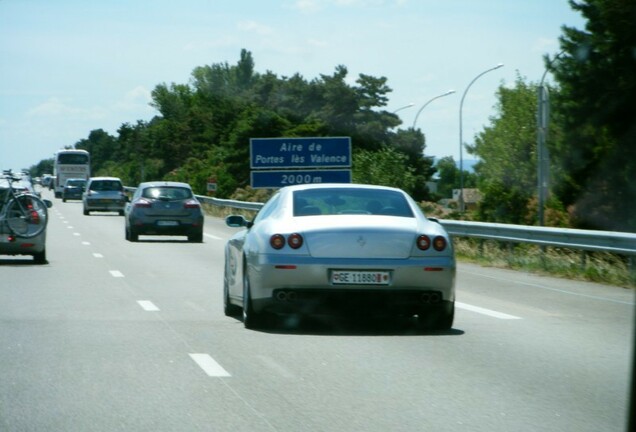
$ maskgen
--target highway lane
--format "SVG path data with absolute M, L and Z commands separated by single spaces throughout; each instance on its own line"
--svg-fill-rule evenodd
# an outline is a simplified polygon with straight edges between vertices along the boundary
M 223 244 L 233 230 L 215 218 L 207 218 L 204 244 L 190 244 L 179 238 L 143 237 L 139 244 L 124 241 L 123 218 L 111 214 L 82 215 L 80 203 L 55 200 L 49 229 L 47 266 L 34 266 L 27 260 L 0 259 L 0 431 L 225 431 L 340 431 L 462 430 L 477 431 L 621 431 L 625 429 L 634 293 L 617 288 L 460 264 L 458 275 L 458 308 L 452 332 L 417 335 L 410 322 L 353 322 L 331 319 L 315 319 L 298 327 L 291 325 L 260 331 L 246 331 L 239 320 L 222 315 Z

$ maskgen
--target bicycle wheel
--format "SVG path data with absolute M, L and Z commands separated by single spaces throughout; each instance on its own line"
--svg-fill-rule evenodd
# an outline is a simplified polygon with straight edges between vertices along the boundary
M 48 212 L 46 204 L 37 196 L 28 194 L 18 195 L 11 199 L 7 205 L 6 216 L 6 222 L 10 231 L 17 236 L 27 238 L 35 237 L 45 229 L 48 221 Z

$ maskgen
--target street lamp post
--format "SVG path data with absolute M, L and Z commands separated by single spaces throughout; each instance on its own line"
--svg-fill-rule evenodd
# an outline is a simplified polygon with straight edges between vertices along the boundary
M 554 61 L 555 61 L 566 51 L 560 51 L 548 64 L 542 76 L 538 89 L 537 124 L 537 166 L 538 210 L 538 222 L 539 226 L 544 226 L 544 210 L 549 188 L 549 154 L 546 144 L 546 140 L 549 123 L 549 96 L 548 89 L 544 87 L 544 80 Z
M 459 206 L 460 212 L 464 212 L 463 181 L 463 141 L 462 130 L 463 126 L 462 121 L 462 112 L 464 100 L 467 93 L 469 89 L 476 80 L 482 76 L 487 73 L 503 67 L 503 64 L 500 63 L 494 67 L 484 71 L 476 76 L 469 84 L 466 88 L 462 96 L 460 104 L 459 121 L 459 134 L 460 166 L 460 185 L 459 202 Z
M 434 97 L 427 101 L 418 111 L 413 122 L 413 125 L 412 127 L 414 130 L 419 116 L 425 107 L 433 101 L 439 98 L 455 93 L 455 90 L 448 90 L 448 91 L 444 93 Z
M 411 107 L 414 106 L 414 103 L 408 103 L 410 104 L 401 107 L 393 111 L 392 110 L 392 114 L 395 114 L 400 111 Z

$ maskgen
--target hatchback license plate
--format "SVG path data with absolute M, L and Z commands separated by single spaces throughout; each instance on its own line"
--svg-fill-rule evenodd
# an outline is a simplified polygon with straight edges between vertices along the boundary
M 333 270 L 331 273 L 331 283 L 335 285 L 345 284 L 350 285 L 388 285 L 390 280 L 389 272 L 383 271 L 349 271 Z
M 157 225 L 160 226 L 176 226 L 178 225 L 178 221 L 163 220 L 164 221 L 157 221 Z

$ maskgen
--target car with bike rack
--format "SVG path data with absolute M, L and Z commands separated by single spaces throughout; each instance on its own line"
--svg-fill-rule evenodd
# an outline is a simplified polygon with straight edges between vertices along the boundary
M 0 177 L 0 255 L 32 255 L 36 264 L 46 264 L 46 228 L 48 221 L 48 209 L 53 205 L 50 200 L 42 199 L 32 192 L 32 186 L 22 178 L 6 170 Z

